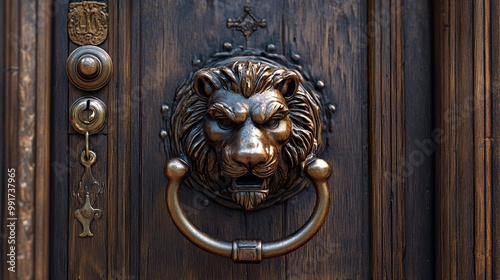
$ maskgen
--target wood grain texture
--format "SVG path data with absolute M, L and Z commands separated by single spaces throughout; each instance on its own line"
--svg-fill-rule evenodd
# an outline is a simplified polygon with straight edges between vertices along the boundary
M 318 156 L 325 159 L 332 165 L 333 172 L 329 182 L 332 199 L 330 213 L 322 229 L 311 241 L 298 250 L 287 255 L 287 278 L 292 279 L 357 279 L 369 277 L 369 240 L 368 215 L 369 211 L 367 155 L 366 112 L 367 106 L 367 39 L 363 28 L 366 22 L 367 4 L 354 1 L 344 1 L 340 3 L 311 2 L 306 5 L 299 1 L 285 1 L 283 8 L 284 13 L 283 38 L 284 51 L 288 58 L 294 53 L 300 54 L 303 68 L 313 73 L 313 78 L 325 81 L 326 86 L 322 93 L 325 105 L 334 105 L 337 109 L 329 118 L 324 128 L 327 132 L 324 139 L 325 151 Z M 290 200 L 287 204 L 285 225 L 287 235 L 300 227 L 311 213 L 314 205 L 314 191 L 310 188 Z
M 440 14 L 436 14 L 437 101 L 436 113 L 438 119 L 437 126 L 443 129 L 443 142 L 438 146 L 437 169 L 438 204 L 437 223 L 438 234 L 437 249 L 437 277 L 444 279 L 493 279 L 493 237 L 495 233 L 493 229 L 493 189 L 494 183 L 493 172 L 492 119 L 494 112 L 492 105 L 491 61 L 496 61 L 491 54 L 491 38 L 496 38 L 490 30 L 493 26 L 490 13 L 491 7 L 490 1 L 450 1 L 435 4 Z
M 49 140 L 50 124 L 48 120 L 50 113 L 50 105 L 49 86 L 50 74 L 48 70 L 50 55 L 44 56 L 50 50 L 51 42 L 51 29 L 46 17 L 42 16 L 45 11 L 41 8 L 48 5 L 49 1 L 7 1 L 4 5 L 6 14 L 3 18 L 5 29 L 5 68 L 5 101 L 4 106 L 6 132 L 5 147 L 6 152 L 4 159 L 9 168 L 16 168 L 16 215 L 18 219 L 16 223 L 16 273 L 9 273 L 5 270 L 4 279 L 25 279 L 48 276 L 48 233 L 49 179 L 48 175 L 49 157 Z
M 403 32 L 404 20 L 404 1 L 394 1 L 376 0 L 369 2 L 368 32 L 370 32 L 369 63 L 369 71 L 370 91 L 369 95 L 371 186 L 371 236 L 372 240 L 371 257 L 371 271 L 373 279 L 404 279 L 405 221 L 405 188 L 408 177 L 405 172 L 408 167 L 406 159 L 405 108 L 404 36 Z
M 108 129 L 108 160 L 109 216 L 109 230 L 107 238 L 108 250 L 108 266 L 107 279 L 119 278 L 121 279 L 130 277 L 130 259 L 132 255 L 130 250 L 131 234 L 131 214 L 130 209 L 131 201 L 131 170 L 133 161 L 131 151 L 131 112 L 135 107 L 131 102 L 130 78 L 132 70 L 131 47 L 132 42 L 131 37 L 132 26 L 131 9 L 131 1 L 109 1 L 108 5 L 109 15 L 109 31 L 108 47 L 109 55 L 113 58 L 115 69 L 114 74 L 108 85 L 107 102 L 109 110 Z
M 490 83 L 487 83 L 486 92 L 490 91 L 492 93 L 488 96 L 490 103 L 486 105 L 486 118 L 491 117 L 491 138 L 486 144 L 487 164 L 491 168 L 491 172 L 486 173 L 490 176 L 485 178 L 491 185 L 490 189 L 486 188 L 486 197 L 485 201 L 486 211 L 486 220 L 487 224 L 486 231 L 491 237 L 491 247 L 486 247 L 486 260 L 491 260 L 491 264 L 487 264 L 485 268 L 486 276 L 492 279 L 500 279 L 500 214 L 500 189 L 499 185 L 500 179 L 500 150 L 497 143 L 500 138 L 500 86 L 500 74 L 498 65 L 500 65 L 500 38 L 495 34 L 500 34 L 500 4 L 498 0 L 491 0 L 489 8 L 490 14 L 489 18 L 485 17 L 486 21 L 490 20 L 489 31 L 485 35 L 485 39 L 490 42 L 489 52 L 490 56 L 485 56 L 487 70 L 489 66 L 491 73 L 488 75 Z
M 431 1 L 411 0 L 413 1 L 404 1 L 404 27 L 402 31 L 404 35 L 404 75 L 405 109 L 404 121 L 406 158 L 404 159 L 406 176 L 404 201 L 405 215 L 404 275 L 404 279 L 432 279 L 435 275 L 435 187 L 435 174 L 434 165 L 436 144 L 441 131 L 435 129 L 433 116 L 434 94 L 433 64 L 432 11 L 433 7 Z
M 69 204 L 71 197 L 69 185 L 70 168 L 81 166 L 80 162 L 70 162 L 69 158 L 71 147 L 69 146 L 68 125 L 69 108 L 71 104 L 68 97 L 69 83 L 66 72 L 66 60 L 69 54 L 68 38 L 67 31 L 67 20 L 68 2 L 58 1 L 54 5 L 53 24 L 54 28 L 53 39 L 53 54 L 51 62 L 51 101 L 53 110 L 50 118 L 51 126 L 51 135 L 50 190 L 50 222 L 51 226 L 50 231 L 50 252 L 49 256 L 50 262 L 49 273 L 51 278 L 69 278 L 69 273 L 68 269 L 69 265 L 68 255 L 69 247 L 69 223 L 71 214 Z

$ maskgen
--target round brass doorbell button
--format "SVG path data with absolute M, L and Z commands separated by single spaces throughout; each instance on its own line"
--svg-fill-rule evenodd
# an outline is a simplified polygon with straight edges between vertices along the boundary
M 77 66 L 78 74 L 79 74 L 85 79 L 93 79 L 100 74 L 102 67 L 101 63 L 98 58 L 93 55 L 89 54 L 86 54 L 81 57 L 78 61 Z
M 95 91 L 105 86 L 110 80 L 113 70 L 112 60 L 105 50 L 95 46 L 86 45 L 75 49 L 69 56 L 66 65 L 66 69 L 68 77 L 72 84 L 78 88 L 87 91 Z

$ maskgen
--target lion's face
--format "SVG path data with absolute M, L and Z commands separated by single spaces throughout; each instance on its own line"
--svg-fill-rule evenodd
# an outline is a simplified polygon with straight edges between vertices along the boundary
M 289 115 L 289 111 L 284 97 L 279 91 L 273 88 L 247 98 L 242 95 L 224 90 L 217 90 L 211 95 L 207 105 L 207 115 L 204 120 L 204 130 L 205 136 L 210 145 L 217 151 L 218 159 L 221 165 L 223 173 L 230 177 L 230 184 L 228 189 L 232 194 L 233 200 L 248 210 L 252 209 L 266 199 L 269 190 L 270 178 L 276 173 L 282 148 L 289 140 L 291 133 L 292 125 Z
M 195 73 L 190 89 L 180 102 L 191 108 L 177 108 L 173 118 L 173 124 L 184 128 L 173 131 L 178 138 L 179 150 L 188 157 L 192 170 L 190 183 L 197 188 L 201 187 L 220 197 L 224 197 L 231 200 L 247 210 L 253 210 L 268 199 L 274 198 L 279 200 L 279 196 L 301 187 L 300 173 L 307 156 L 314 152 L 319 141 L 318 130 L 320 126 L 317 99 L 304 89 L 300 82 L 300 75 L 293 71 L 259 62 L 232 62 L 219 67 L 203 69 Z

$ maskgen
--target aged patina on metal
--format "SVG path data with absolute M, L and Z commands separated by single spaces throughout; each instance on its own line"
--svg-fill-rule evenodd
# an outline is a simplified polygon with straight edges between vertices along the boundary
M 108 33 L 108 9 L 106 3 L 91 1 L 84 1 L 80 2 L 69 3 L 68 22 L 68 35 L 72 42 L 79 45 L 98 45 L 106 40 Z
M 175 224 L 187 238 L 201 248 L 219 255 L 232 258 L 236 262 L 259 262 L 264 258 L 275 257 L 292 251 L 303 245 L 319 230 L 327 215 L 329 206 L 328 179 L 332 170 L 328 163 L 315 157 L 321 148 L 322 106 L 320 96 L 309 81 L 302 75 L 300 66 L 290 64 L 283 56 L 241 47 L 228 52 L 216 54 L 204 67 L 195 73 L 178 89 L 169 128 L 172 134 L 170 146 L 175 157 L 168 162 L 165 172 L 169 182 L 167 196 L 168 208 Z M 266 243 L 256 240 L 236 240 L 231 243 L 214 239 L 201 232 L 187 220 L 180 207 L 177 194 L 181 182 L 203 192 L 216 201 L 226 206 L 251 211 L 264 208 L 287 199 L 299 192 L 312 181 L 316 189 L 317 203 L 311 218 L 301 229 L 282 240 Z
M 109 81 L 113 72 L 113 67 L 112 60 L 106 51 L 99 47 L 87 45 L 76 48 L 68 57 L 66 64 L 66 71 L 69 79 L 73 85 L 82 90 L 89 91 L 93 91 L 103 88 Z
M 84 173 L 82 176 L 77 189 L 73 191 L 73 198 L 80 203 L 81 207 L 73 212 L 73 216 L 82 224 L 83 229 L 79 236 L 82 237 L 92 237 L 93 235 L 90 229 L 91 222 L 95 219 L 99 219 L 102 214 L 102 210 L 94 207 L 99 196 L 103 191 L 105 187 L 105 183 L 101 183 L 93 176 L 91 168 L 97 160 L 97 156 L 95 152 L 90 150 L 89 143 L 90 134 L 94 134 L 102 130 L 106 122 L 107 114 L 106 106 L 100 99 L 93 97 L 83 97 L 76 100 L 70 109 L 69 121 L 72 127 L 78 132 L 85 135 L 85 149 L 80 156 L 80 162 L 84 167 Z

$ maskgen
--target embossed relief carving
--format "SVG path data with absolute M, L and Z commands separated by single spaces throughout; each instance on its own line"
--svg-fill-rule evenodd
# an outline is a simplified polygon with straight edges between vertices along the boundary
M 284 56 L 253 49 L 236 48 L 230 52 L 219 53 L 201 69 L 189 77 L 177 92 L 170 126 L 167 131 L 171 131 L 171 140 L 172 154 L 189 164 L 190 175 L 185 181 L 190 186 L 205 193 L 223 205 L 248 211 L 259 209 L 287 199 L 301 190 L 309 183 L 303 173 L 304 166 L 314 159 L 321 148 L 322 106 L 319 94 L 301 72 L 299 66 L 289 63 Z M 161 133 L 164 139 L 169 138 L 166 131 Z
M 247 41 L 251 35 L 256 31 L 260 28 L 258 27 L 265 28 L 267 24 L 265 19 L 258 19 L 253 14 L 250 7 L 246 6 L 244 8 L 244 14 L 239 17 L 235 20 L 231 19 L 228 19 L 226 24 L 228 28 L 235 28 L 242 33 Z
M 72 42 L 79 45 L 98 45 L 106 40 L 108 32 L 108 17 L 107 4 L 93 1 L 84 1 L 82 2 L 70 3 L 68 17 L 68 33 Z
M 93 236 L 90 227 L 92 220 L 101 218 L 102 210 L 93 207 L 99 195 L 103 192 L 105 185 L 98 182 L 92 174 L 91 167 L 96 162 L 96 155 L 93 151 L 89 151 L 89 157 L 85 157 L 85 150 L 81 155 L 81 164 L 85 166 L 85 171 L 80 181 L 78 189 L 72 193 L 74 198 L 80 203 L 81 207 L 73 212 L 74 217 L 81 223 L 83 228 L 81 233 L 78 235 L 81 237 Z

